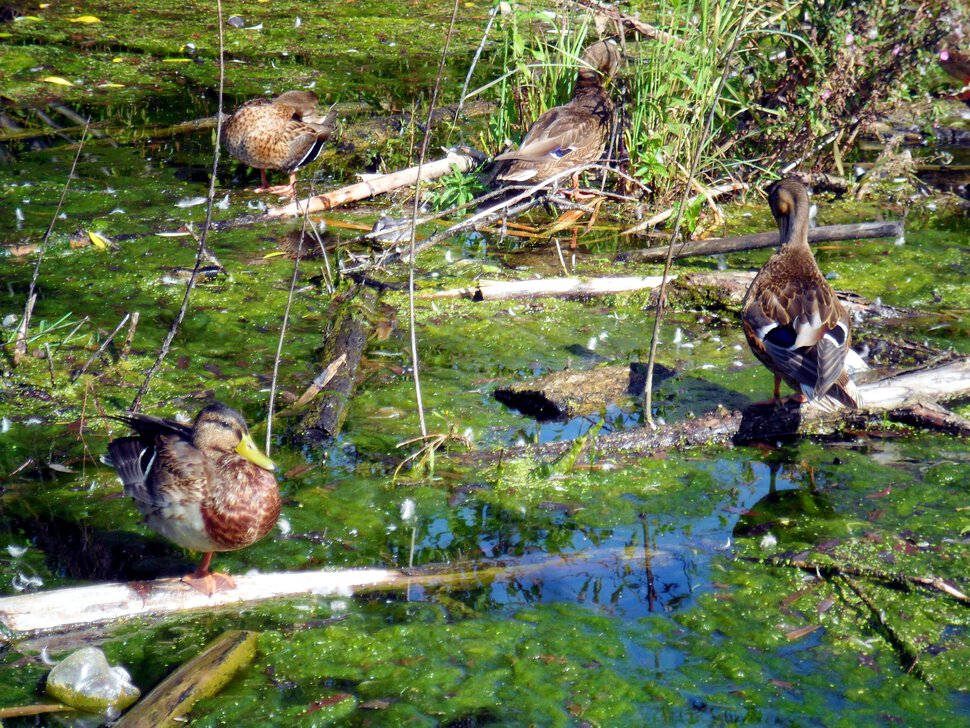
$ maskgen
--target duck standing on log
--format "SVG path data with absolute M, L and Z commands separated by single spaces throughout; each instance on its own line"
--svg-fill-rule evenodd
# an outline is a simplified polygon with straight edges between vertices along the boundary
M 229 155 L 261 171 L 261 186 L 253 191 L 289 195 L 294 195 L 295 171 L 313 162 L 319 154 L 325 141 L 329 138 L 333 130 L 332 126 L 317 114 L 317 95 L 308 91 L 288 91 L 271 100 L 263 98 L 250 100 L 237 109 L 226 122 L 222 130 Z M 269 186 L 266 169 L 280 170 L 289 174 L 289 183 L 285 185 Z
M 565 170 L 598 161 L 603 153 L 612 119 L 614 106 L 604 86 L 604 81 L 613 77 L 621 60 L 616 41 L 607 40 L 592 44 L 585 50 L 571 100 L 564 105 L 549 109 L 536 120 L 525 135 L 518 149 L 497 156 L 495 160 L 498 164 L 495 180 L 502 182 L 539 182 Z M 573 174 L 573 189 L 578 190 L 578 171 Z
M 272 473 L 276 466 L 256 447 L 241 414 L 220 402 L 201 409 L 191 426 L 171 420 L 134 413 L 113 417 L 130 426 L 138 434 L 113 440 L 108 445 L 110 461 L 122 480 L 126 494 L 130 496 L 150 527 L 179 546 L 205 554 L 195 572 L 182 580 L 206 594 L 236 587 L 229 575 L 209 571 L 213 553 L 241 549 L 263 538 L 278 520 L 281 505 L 278 484 Z
M 743 301 L 741 318 L 745 336 L 754 354 L 775 376 L 774 403 L 781 404 L 780 385 L 782 378 L 796 391 L 796 401 L 811 401 L 829 412 L 843 406 L 860 407 L 860 396 L 845 367 L 851 336 L 849 316 L 819 269 L 808 243 L 809 199 L 804 184 L 791 177 L 775 184 L 769 192 L 769 204 L 780 230 L 780 247 L 763 266 L 751 284 Z

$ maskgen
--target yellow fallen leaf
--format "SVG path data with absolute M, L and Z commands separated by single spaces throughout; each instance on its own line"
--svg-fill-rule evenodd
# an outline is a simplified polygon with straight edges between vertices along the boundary
M 102 21 L 98 17 L 90 15 L 83 15 L 75 18 L 69 18 L 68 20 L 75 23 L 90 24 L 99 23 Z
M 0 38 L 9 38 L 14 36 L 10 33 L 0 32 Z
M 37 6 L 41 9 L 45 9 L 51 6 L 51 3 L 42 3 Z
M 67 86 L 73 86 L 73 83 L 61 77 L 55 76 L 48 76 L 41 79 L 41 81 L 53 84 Z
M 14 18 L 14 22 L 22 22 L 26 21 L 33 22 L 43 22 L 43 19 L 41 17 L 30 15 L 25 15 L 23 16 L 18 16 Z
M 121 57 L 114 57 L 111 62 L 114 63 L 120 63 L 124 61 L 125 60 Z
M 285 255 L 287 254 L 283 251 L 274 251 L 264 255 L 264 259 L 269 259 Z
M 96 232 L 88 231 L 88 235 L 93 245 L 102 250 L 107 250 L 114 243 L 109 239 Z
M 106 82 L 98 85 L 99 88 L 125 88 L 124 84 L 115 83 L 111 82 Z
M 192 62 L 192 58 L 166 58 L 161 60 L 166 63 L 187 63 Z

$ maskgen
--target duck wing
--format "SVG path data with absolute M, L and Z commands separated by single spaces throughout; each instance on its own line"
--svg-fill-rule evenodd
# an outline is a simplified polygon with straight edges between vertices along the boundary
M 812 399 L 823 397 L 843 373 L 846 353 L 849 347 L 850 332 L 848 315 L 823 277 L 782 277 L 779 282 L 769 276 L 762 277 L 763 270 L 754 281 L 743 309 L 742 320 L 745 333 L 755 353 L 773 370 L 791 382 L 797 382 L 801 390 Z
M 496 156 L 495 161 L 514 160 L 541 163 L 557 162 L 570 155 L 576 157 L 574 164 L 580 164 L 589 161 L 593 161 L 601 154 L 604 140 L 603 128 L 598 118 L 586 111 L 565 105 L 551 109 L 540 116 L 527 133 L 518 149 Z M 581 154 L 575 155 L 578 150 Z

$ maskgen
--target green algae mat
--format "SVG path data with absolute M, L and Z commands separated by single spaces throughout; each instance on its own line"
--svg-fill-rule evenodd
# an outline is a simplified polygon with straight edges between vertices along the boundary
M 227 629 L 259 632 L 255 661 L 188 713 L 192 725 L 622 726 L 759 724 L 805 726 L 956 725 L 970 722 L 970 606 L 920 578 L 970 591 L 970 451 L 965 440 L 891 425 L 876 433 L 745 447 L 656 452 L 636 458 L 592 450 L 554 464 L 469 454 L 642 426 L 638 401 L 623 399 L 590 416 L 541 424 L 506 408 L 491 395 L 498 386 L 556 371 L 643 360 L 649 344 L 650 298 L 644 291 L 585 300 L 472 301 L 417 299 L 415 317 L 427 427 L 446 442 L 433 461 L 395 471 L 421 444 L 397 446 L 420 433 L 411 369 L 405 268 L 389 264 L 358 382 L 341 435 L 322 449 L 299 445 L 294 417 L 276 417 L 271 442 L 285 505 L 278 528 L 250 549 L 215 556 L 218 569 L 234 573 L 363 567 L 533 565 L 458 585 L 304 598 L 177 618 L 134 621 L 87 633 L 26 639 L 0 634 L 0 708 L 40 703 L 47 664 L 84 642 L 99 645 L 145 694 Z M 102 0 L 81 5 L 22 5 L 0 28 L 0 87 L 9 141 L 0 146 L 0 335 L 0 595 L 188 573 L 195 558 L 144 527 L 101 454 L 119 429 L 101 416 L 127 410 L 180 307 L 200 228 L 212 159 L 213 129 L 167 134 L 157 131 L 217 113 L 218 63 L 213 3 L 116 4 Z M 242 22 L 226 26 L 226 109 L 248 97 L 310 87 L 326 102 L 366 102 L 375 118 L 406 110 L 430 95 L 452 5 L 438 2 L 253 2 L 223 7 Z M 215 229 L 206 242 L 227 271 L 198 283 L 174 344 L 142 405 L 152 415 L 194 414 L 210 398 L 238 407 L 262 443 L 274 364 L 295 265 L 289 253 L 301 223 L 225 224 L 258 213 L 265 201 L 245 191 L 256 176 L 223 156 L 216 179 Z M 819 265 L 836 287 L 921 315 L 859 324 L 853 334 L 874 365 L 892 370 L 895 341 L 933 353 L 970 354 L 969 226 L 954 197 L 918 195 L 907 181 L 858 203 L 817 195 L 820 224 L 906 217 L 906 240 L 835 243 L 817 250 Z M 668 314 L 658 360 L 676 373 L 658 387 L 656 416 L 672 421 L 769 397 L 772 378 L 747 350 L 735 311 L 692 302 Z M 555 245 L 467 232 L 420 255 L 415 272 L 420 292 L 470 285 L 480 278 L 524 279 L 563 270 Z M 334 299 L 352 289 L 346 277 L 328 294 L 323 258 L 301 259 L 279 362 L 278 410 L 297 400 L 324 366 L 317 356 Z M 658 274 L 658 266 L 613 263 L 632 213 L 604 208 L 598 226 L 562 253 L 571 273 L 583 276 Z M 363 151 L 339 152 L 303 172 L 318 190 L 353 181 L 355 172 L 398 169 L 411 163 L 412 128 Z M 382 215 L 408 215 L 412 199 L 405 192 L 328 216 L 324 233 L 332 267 L 370 250 L 356 238 Z M 455 102 L 493 6 L 462 2 L 444 78 L 443 103 Z M 9 355 L 46 228 L 55 223 L 39 273 L 28 355 L 14 368 Z M 773 229 L 766 203 L 755 197 L 726 205 L 727 235 Z M 769 253 L 756 252 L 685 261 L 677 270 L 755 270 Z M 57 215 L 82 130 L 61 108 L 94 122 Z M 94 354 L 127 314 L 141 314 L 129 346 L 125 328 L 99 357 Z M 479 131 L 461 126 L 443 131 L 442 143 L 475 142 Z M 487 51 L 475 78 L 499 76 Z

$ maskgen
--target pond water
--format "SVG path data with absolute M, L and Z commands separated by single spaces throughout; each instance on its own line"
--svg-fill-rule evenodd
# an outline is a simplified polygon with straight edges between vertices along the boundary
M 59 659 L 80 642 L 98 644 L 146 690 L 228 628 L 260 631 L 256 662 L 191 712 L 192 725 L 780 725 L 955 724 L 970 721 L 970 611 L 945 595 L 872 578 L 828 575 L 765 561 L 776 555 L 890 573 L 951 579 L 967 591 L 970 452 L 962 440 L 887 427 L 882 436 L 661 452 L 638 458 L 588 451 L 572 465 L 476 456 L 525 443 L 573 439 L 600 425 L 607 431 L 640 427 L 643 410 L 632 398 L 567 422 L 537 423 L 497 403 L 494 388 L 557 370 L 645 360 L 651 319 L 646 292 L 578 301 L 480 302 L 419 299 L 415 315 L 429 431 L 467 436 L 474 451 L 450 443 L 432 469 L 394 470 L 413 449 L 396 446 L 419 433 L 408 344 L 407 297 L 391 289 L 372 316 L 387 338 L 372 338 L 343 433 L 324 450 L 296 445 L 293 417 L 276 419 L 272 441 L 284 502 L 281 526 L 248 550 L 216 556 L 216 566 L 230 572 L 443 564 L 478 577 L 456 586 L 316 597 L 116 626 L 66 637 L 6 641 L 0 649 L 0 708 L 39 702 L 46 655 Z M 0 405 L 0 595 L 89 583 L 185 574 L 195 558 L 147 530 L 100 457 L 119 428 L 98 416 L 127 410 L 178 309 L 195 249 L 193 238 L 155 236 L 203 221 L 206 207 L 179 204 L 206 194 L 213 131 L 155 137 L 129 133 L 215 113 L 210 65 L 162 63 L 188 39 L 163 24 L 157 34 L 135 34 L 121 15 L 113 39 L 100 38 L 82 67 L 62 66 L 76 39 L 53 23 L 33 30 L 54 44 L 35 47 L 25 35 L 6 65 L 24 91 L 8 118 L 37 121 L 30 110 L 62 103 L 119 131 L 85 141 L 40 269 L 31 353 L 16 369 L 3 359 Z M 150 414 L 193 414 L 212 397 L 241 409 L 261 443 L 275 353 L 294 262 L 277 252 L 299 223 L 238 225 L 210 234 L 209 245 L 229 273 L 199 284 L 171 353 L 144 401 Z M 855 334 L 877 367 L 890 367 L 894 342 L 915 342 L 926 350 L 970 353 L 967 222 L 947 198 L 922 198 L 900 191 L 858 204 L 819 198 L 820 223 L 907 216 L 906 242 L 866 241 L 821 246 L 817 259 L 836 287 L 925 312 L 920 318 L 862 324 Z M 227 108 L 249 95 L 313 83 L 330 100 L 376 99 L 394 109 L 427 92 L 439 41 L 373 2 L 335 11 L 331 19 L 340 48 L 307 48 L 302 57 L 260 4 L 237 12 L 265 23 L 264 37 L 236 34 Z M 768 397 L 772 379 L 747 351 L 734 311 L 684 306 L 668 314 L 659 360 L 676 373 L 657 388 L 657 415 L 671 421 Z M 56 208 L 77 149 L 73 132 L 10 143 L 0 161 L 1 319 L 20 318 L 36 259 L 25 247 L 39 244 Z M 447 240 L 417 260 L 421 291 L 468 285 L 472 279 L 559 275 L 555 247 L 477 234 Z M 323 261 L 302 260 L 278 378 L 284 405 L 302 393 L 323 366 L 316 354 L 332 304 L 322 284 Z M 654 275 L 656 266 L 613 263 L 625 242 L 615 234 L 625 220 L 604 210 L 600 227 L 582 238 L 567 264 L 577 275 Z M 402 215 L 411 203 L 402 195 L 327 216 L 328 234 L 342 260 L 355 237 L 383 214 Z M 217 222 L 252 214 L 260 202 L 244 189 L 253 173 L 223 159 L 217 183 Z M 23 78 L 38 65 L 51 74 L 124 81 L 118 97 L 70 89 L 33 96 Z M 450 79 L 459 84 L 486 21 L 484 5 L 462 21 Z M 762 200 L 728 205 L 728 234 L 772 228 Z M 142 314 L 127 358 L 116 345 L 72 380 L 126 313 Z M 309 170 L 319 188 L 347 181 L 352 170 L 319 165 Z M 754 269 L 767 253 L 727 255 L 728 269 Z M 259 42 L 268 44 L 284 71 L 258 59 Z M 689 260 L 677 270 L 715 270 L 718 261 Z M 441 33 L 451 7 L 427 11 Z M 108 250 L 91 245 L 88 231 L 114 241 Z M 369 161 L 376 167 L 404 157 L 401 150 Z M 390 266 L 385 280 L 404 281 L 404 268 Z M 297 9 L 275 7 L 292 27 Z M 96 4 L 83 10 L 108 17 L 111 8 Z M 321 58 L 334 62 L 334 73 L 320 74 Z M 360 29 L 378 17 L 380 33 Z M 399 52 L 406 32 L 415 47 Z

